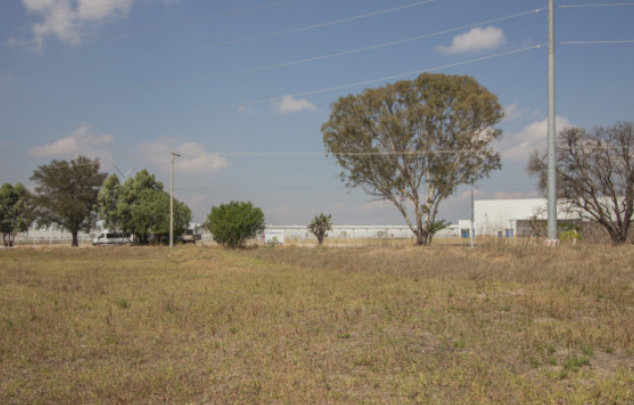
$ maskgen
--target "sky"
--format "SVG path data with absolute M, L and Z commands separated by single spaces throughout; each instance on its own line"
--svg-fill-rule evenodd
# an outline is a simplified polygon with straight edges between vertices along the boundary
M 525 171 L 531 151 L 547 147 L 548 0 L 539 0 L 117 0 L 5 0 L 0 3 L 0 181 L 34 186 L 29 179 L 37 166 L 82 155 L 100 159 L 102 171 L 125 177 L 145 168 L 170 188 L 170 151 L 178 152 L 174 166 L 174 194 L 192 208 L 194 221 L 204 222 L 212 207 L 231 201 L 250 201 L 262 209 L 269 225 L 305 225 L 318 213 L 331 214 L 334 225 L 402 225 L 405 221 L 391 204 L 371 198 L 360 189 L 347 189 L 338 176 L 341 171 L 333 157 L 326 157 L 320 126 L 329 119 L 330 105 L 340 97 L 417 76 L 424 72 L 471 76 L 498 96 L 507 114 L 499 126 L 504 136 L 493 145 L 501 153 L 503 169 L 474 185 L 477 199 L 540 197 L 534 180 Z M 556 61 L 557 131 L 570 126 L 591 128 L 634 119 L 634 2 L 612 2 L 597 0 L 556 0 Z M 439 218 L 454 221 L 471 218 L 470 187 L 462 187 L 440 206 Z

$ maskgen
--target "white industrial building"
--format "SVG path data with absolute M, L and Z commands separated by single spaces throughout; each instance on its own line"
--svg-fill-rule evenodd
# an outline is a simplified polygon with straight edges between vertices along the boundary
M 547 200 L 543 198 L 531 198 L 527 199 L 508 199 L 474 200 L 474 221 L 468 220 L 462 220 L 437 233 L 434 238 L 470 238 L 472 228 L 475 236 L 483 236 L 507 238 L 518 236 L 540 236 L 534 234 L 534 222 L 547 222 Z M 405 225 L 333 225 L 332 230 L 328 232 L 327 239 L 344 240 L 367 240 L 414 239 L 414 233 Z M 70 244 L 71 235 L 67 232 L 56 228 L 47 229 L 31 229 L 26 233 L 19 234 L 15 241 L 19 244 Z M 267 234 L 282 243 L 291 243 L 297 241 L 306 241 L 315 239 L 314 235 L 309 232 L 306 225 L 281 226 L 267 225 L 266 230 L 260 237 L 263 244 Z M 567 210 L 561 205 L 558 210 L 558 221 L 579 221 L 581 217 L 578 212 Z M 79 244 L 88 244 L 101 232 L 101 228 L 95 228 L 90 234 L 79 233 Z M 199 228 L 202 233 L 202 241 L 213 242 L 213 236 Z
M 530 236 L 532 230 L 531 223 L 538 221 L 547 221 L 547 198 L 530 198 L 526 199 L 508 199 L 474 200 L 474 224 L 469 220 L 459 220 L 459 226 L 462 237 L 469 237 L 472 227 L 476 236 L 508 237 L 523 236 Z M 582 218 L 578 212 L 571 211 L 564 206 L 560 204 L 557 215 L 558 221 L 577 221 Z
M 332 230 L 327 232 L 327 238 L 331 239 L 344 240 L 349 239 L 353 240 L 366 239 L 414 239 L 415 236 L 408 226 L 404 225 L 333 225 Z M 267 225 L 265 233 L 263 236 L 267 234 L 275 235 L 278 241 L 290 242 L 308 240 L 314 240 L 315 236 L 309 231 L 306 225 L 279 226 Z M 438 232 L 434 238 L 460 238 L 460 230 L 458 225 L 450 225 L 449 227 Z

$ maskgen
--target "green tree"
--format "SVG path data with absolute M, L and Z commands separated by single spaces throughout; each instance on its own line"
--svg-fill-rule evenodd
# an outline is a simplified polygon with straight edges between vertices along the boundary
M 66 230 L 72 234 L 72 246 L 78 246 L 78 231 L 90 232 L 97 219 L 97 199 L 99 191 L 107 175 L 99 172 L 100 165 L 98 158 L 93 160 L 84 156 L 80 156 L 73 160 L 67 161 L 54 160 L 48 165 L 38 166 L 30 179 L 36 183 L 34 199 L 35 215 L 38 227 L 44 227 L 57 226 Z
M 101 217 L 106 224 L 106 219 L 126 234 L 133 233 L 137 242 L 142 244 L 155 243 L 162 243 L 167 240 L 169 233 L 169 194 L 164 191 L 163 183 L 157 180 L 155 176 L 144 169 L 140 171 L 132 178 L 128 178 L 122 186 L 118 187 L 118 179 L 115 174 L 109 177 L 100 195 L 100 209 Z M 174 204 L 174 234 L 178 235 L 183 233 L 187 228 L 191 219 L 191 209 L 183 203 L 175 199 Z
M 242 247 L 247 240 L 255 237 L 258 232 L 264 230 L 265 226 L 264 215 L 260 208 L 254 207 L 251 202 L 241 202 L 231 201 L 230 203 L 212 207 L 210 212 L 204 225 L 212 234 L 217 243 L 233 248 Z
M 417 238 L 417 244 L 424 245 L 429 242 L 428 236 L 433 229 L 440 203 L 453 194 L 459 185 L 473 183 L 488 176 L 490 172 L 501 168 L 500 155 L 490 147 L 491 142 L 501 136 L 501 130 L 494 128 L 502 119 L 503 112 L 496 95 L 481 86 L 471 77 L 424 73 L 414 80 L 402 81 L 375 89 L 367 89 L 360 94 L 341 97 L 331 105 L 330 120 L 322 125 L 323 141 L 327 154 L 333 155 L 343 170 L 341 177 L 349 187 L 360 187 L 369 195 L 393 202 Z
M 332 230 L 331 215 L 326 216 L 322 213 L 315 217 L 308 226 L 308 230 L 316 237 L 320 246 L 322 245 L 324 240 L 327 235 L 327 232 Z
M 450 223 L 445 220 L 439 220 L 441 221 L 436 221 L 429 226 L 428 231 L 429 231 L 427 236 L 428 242 L 431 245 L 432 240 L 435 235 L 440 231 L 449 227 Z
M 2 233 L 4 247 L 12 247 L 17 233 L 27 231 L 34 219 L 34 214 L 31 204 L 32 200 L 31 195 L 27 189 L 20 183 L 16 183 L 14 186 L 9 183 L 4 183 L 0 189 L 0 230 Z
M 112 173 L 105 181 L 103 186 L 99 192 L 98 197 L 99 217 L 103 222 L 103 227 L 107 228 L 114 231 L 118 230 L 120 220 L 119 215 L 118 207 L 121 195 L 121 184 L 117 175 Z
M 556 157 L 557 193 L 565 209 L 579 213 L 583 219 L 598 223 L 607 231 L 614 245 L 619 245 L 627 242 L 631 226 L 634 219 L 634 136 L 634 122 L 619 122 L 607 127 L 597 127 L 590 131 L 579 128 L 569 128 L 560 132 L 557 140 L 558 144 Z M 529 161 L 527 169 L 529 173 L 537 177 L 539 190 L 545 194 L 548 186 L 547 176 L 548 170 L 546 151 L 535 151 Z
M 169 233 L 170 195 L 163 191 L 146 189 L 141 191 L 131 211 L 132 225 L 135 234 L 144 242 L 153 242 L 159 244 L 168 241 Z M 174 202 L 174 235 L 182 235 L 187 228 L 191 219 L 191 210 L 183 203 L 175 199 Z

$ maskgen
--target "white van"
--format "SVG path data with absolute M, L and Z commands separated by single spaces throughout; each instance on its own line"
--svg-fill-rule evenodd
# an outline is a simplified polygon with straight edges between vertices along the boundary
M 132 245 L 132 240 L 130 236 L 127 236 L 122 233 L 113 232 L 115 233 L 106 232 L 108 233 L 101 233 L 98 237 L 93 240 L 93 246 L 100 246 L 123 245 Z

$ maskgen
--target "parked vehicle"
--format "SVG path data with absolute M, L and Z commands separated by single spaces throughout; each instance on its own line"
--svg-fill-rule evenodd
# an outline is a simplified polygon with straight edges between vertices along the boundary
M 181 236 L 176 236 L 176 241 L 178 241 L 184 243 L 196 243 L 196 241 L 200 241 L 202 239 L 202 235 L 200 233 L 200 229 L 196 228 L 192 229 L 191 228 L 186 230 L 185 231 Z
M 102 246 L 125 245 L 132 245 L 132 239 L 130 235 L 125 235 L 122 233 L 112 232 L 114 233 L 106 232 L 105 233 L 101 233 L 98 237 L 93 240 L 93 246 Z

